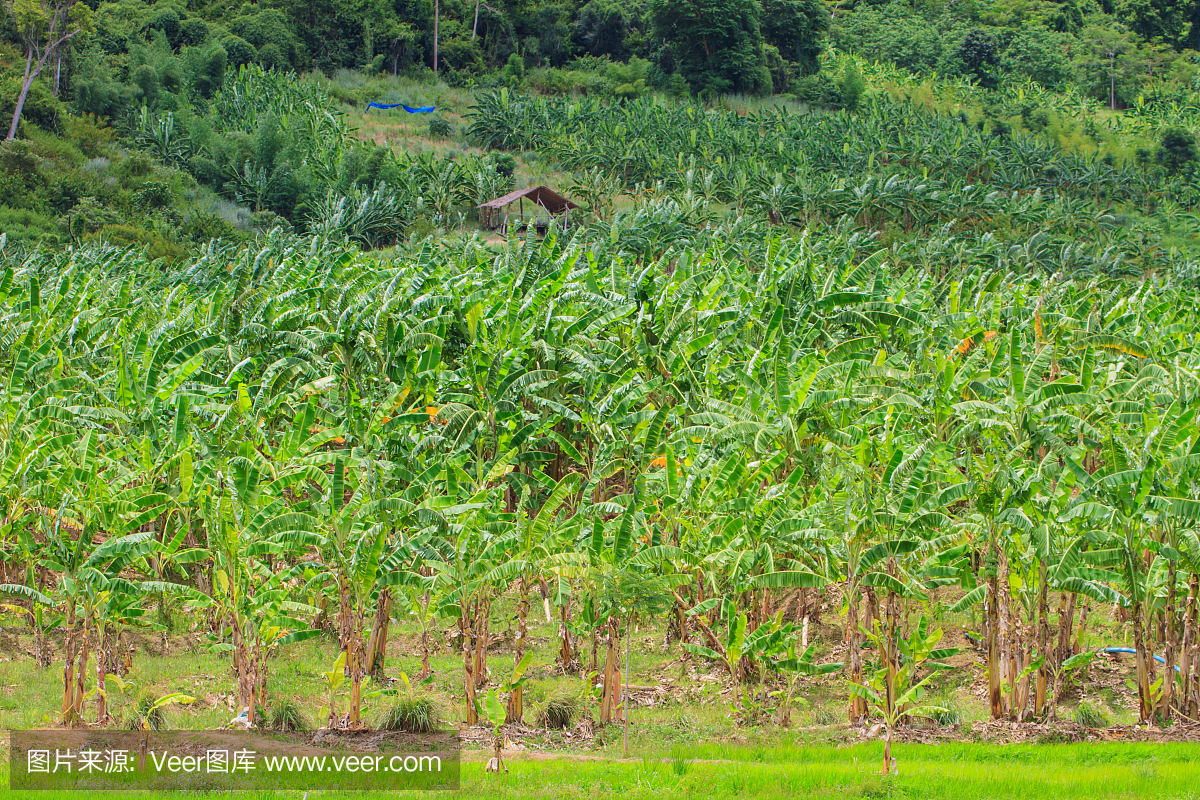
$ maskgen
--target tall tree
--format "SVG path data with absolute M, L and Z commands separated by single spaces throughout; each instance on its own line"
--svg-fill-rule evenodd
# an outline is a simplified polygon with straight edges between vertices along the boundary
M 817 74 L 820 68 L 820 58 L 825 38 L 830 26 L 830 14 L 822 0 L 764 0 L 762 4 L 761 29 L 764 40 L 777 48 L 784 57 L 796 63 L 802 76 Z
M 20 90 L 8 133 L 5 140 L 10 141 L 15 138 L 24 104 L 31 86 L 50 58 L 58 49 L 82 30 L 82 23 L 89 12 L 87 6 L 67 0 L 10 0 L 6 6 L 24 40 L 26 62 Z
M 763 38 L 760 26 L 760 7 L 756 0 L 691 0 L 687 2 L 674 2 L 670 0 L 654 0 L 651 11 L 656 33 L 660 38 L 668 43 L 677 71 L 685 77 L 695 92 L 705 94 L 719 94 L 731 92 L 761 94 L 770 92 L 772 85 L 763 47 Z

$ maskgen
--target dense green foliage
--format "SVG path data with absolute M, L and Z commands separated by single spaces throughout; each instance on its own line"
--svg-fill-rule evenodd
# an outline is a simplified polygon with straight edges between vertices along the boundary
M 214 641 L 231 640 L 243 704 L 267 691 L 262 652 L 316 632 L 335 615 L 351 679 L 366 679 L 383 605 L 410 598 L 424 625 L 457 625 L 468 640 L 485 642 L 491 596 L 513 590 L 526 614 L 528 592 L 544 580 L 563 618 L 563 667 L 574 669 L 575 636 L 599 630 L 609 651 L 602 719 L 611 713 L 613 652 L 624 615 L 673 608 L 689 651 L 728 664 L 735 681 L 816 666 L 788 651 L 791 629 L 773 615 L 783 593 L 843 581 L 851 598 L 885 596 L 850 614 L 878 639 L 851 637 L 850 675 L 865 687 L 891 674 L 887 660 L 927 644 L 925 622 L 900 626 L 895 603 L 923 603 L 937 585 L 962 586 L 960 609 L 984 602 L 994 714 L 1041 715 L 1069 650 L 1050 643 L 1047 591 L 1125 606 L 1133 625 L 1143 717 L 1196 707 L 1195 584 L 1200 579 L 1199 502 L 1194 498 L 1196 314 L 1191 274 L 1164 265 L 1139 283 L 1057 266 L 1058 257 L 942 229 L 885 251 L 851 228 L 805 239 L 781 238 L 770 224 L 740 218 L 712 228 L 680 227 L 674 209 L 655 203 L 573 242 L 516 243 L 500 251 L 430 245 L 379 262 L 317 240 L 274 239 L 254 250 L 216 248 L 164 272 L 137 253 L 96 250 L 8 258 L 3 275 L 5 555 L 14 593 L 67 614 L 67 626 L 104 652 L 122 626 L 143 624 L 144 608 L 180 602 L 209 614 Z M 484 679 L 478 650 L 463 648 L 468 720 Z M 1156 684 L 1151 645 L 1184 668 L 1178 681 Z M 908 666 L 888 679 L 915 690 L 924 678 Z M 71 577 L 54 588 L 37 580 L 41 565 Z M 655 238 L 664 223 L 691 235 Z M 83 714 L 82 689 L 63 708 Z
M 752 114 L 741 127 L 722 114 L 701 125 L 660 104 L 605 108 L 606 128 L 576 147 L 585 114 L 568 125 L 526 114 L 519 123 L 476 114 L 474 143 L 529 152 L 571 175 L 601 220 L 614 188 L 679 190 L 689 173 L 704 184 L 703 197 L 799 224 L 847 212 L 828 196 L 905 178 L 940 197 L 969 185 L 1011 192 L 1038 189 L 1055 201 L 1090 197 L 1143 247 L 1162 233 L 1168 247 L 1190 247 L 1190 214 L 1200 112 L 1192 90 L 1197 74 L 1189 5 L 1132 6 L 858 3 L 832 11 L 820 0 L 718 0 L 687 4 L 593 0 L 584 4 L 439 3 L 439 76 L 454 85 L 480 88 L 478 101 L 488 115 L 501 85 L 512 95 L 581 93 L 605 100 L 697 96 L 710 103 L 728 92 L 781 95 L 855 113 L 853 118 Z M 296 231 L 341 231 L 368 248 L 471 220 L 473 204 L 513 184 L 486 158 L 415 158 L 355 141 L 345 113 L 369 99 L 403 102 L 433 86 L 433 3 L 184 7 L 124 0 L 97 3 L 71 18 L 80 31 L 57 51 L 31 89 L 22 112 L 25 146 L 0 164 L 0 205 L 12 242 L 67 242 L 87 236 L 144 244 L 175 258 L 211 238 L 237 239 L 281 225 Z M 0 125 L 12 110 L 24 61 L 24 22 L 35 0 L 16 0 L 2 19 Z M 670 115 L 669 137 L 697 135 L 698 146 L 676 141 L 665 156 L 650 153 L 659 143 L 645 138 L 625 154 L 611 124 L 632 132 Z M 147 179 L 114 172 L 132 145 L 154 157 L 155 197 L 142 193 Z M 410 76 L 350 91 L 356 76 L 323 77 L 347 68 Z M 1005 239 L 1031 232 L 1005 212 L 987 217 Z M 865 214 L 860 221 L 891 238 L 924 226 L 909 220 L 891 231 Z M 430 137 L 455 138 L 455 128 L 442 117 L 430 122 Z M 850 136 L 854 146 L 839 157 L 834 134 Z M 1166 214 L 1153 232 L 1138 223 L 1162 210 Z M 890 123 L 900 112 L 908 130 L 897 138 Z M 875 155 L 865 137 L 890 142 Z M 577 101 L 550 100 L 560 110 Z

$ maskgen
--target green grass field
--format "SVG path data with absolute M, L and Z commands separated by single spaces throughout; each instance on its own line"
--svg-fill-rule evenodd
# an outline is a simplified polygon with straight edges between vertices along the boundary
M 512 754 L 507 775 L 485 774 L 482 758 L 471 759 L 462 764 L 462 790 L 440 795 L 470 798 L 664 798 L 678 796 L 781 798 L 797 797 L 836 798 L 880 797 L 978 800 L 1006 798 L 1160 798 L 1178 800 L 1200 796 L 1200 749 L 1192 744 L 1135 744 L 987 745 L 982 744 L 896 745 L 900 774 L 886 779 L 877 773 L 882 745 L 871 743 L 842 748 L 781 746 L 765 747 L 723 745 L 674 748 L 673 754 L 648 755 L 639 759 L 604 759 L 561 756 L 531 757 Z M 256 799 L 301 797 L 304 793 L 256 791 L 239 795 Z M 20 792 L 19 796 L 37 800 L 51 795 L 46 792 Z M 92 793 L 79 791 L 70 795 L 81 800 L 91 800 Z M 380 791 L 381 796 L 421 796 Z M 180 797 L 184 794 L 146 794 L 142 796 Z M 7 766 L 0 776 L 7 787 Z M 337 796 L 329 791 L 312 796 Z M 94 793 L 96 799 L 111 793 Z
M 625 758 L 621 725 L 599 728 L 588 738 L 539 727 L 536 716 L 551 698 L 583 697 L 583 678 L 553 673 L 553 628 L 539 619 L 530 632 L 537 663 L 529 687 L 527 726 L 508 731 L 507 775 L 485 774 L 486 730 L 459 728 L 466 739 L 460 796 L 467 798 L 569 798 L 706 796 L 710 797 L 927 798 L 1184 798 L 1200 796 L 1200 746 L 1187 743 L 1094 742 L 1056 744 L 1054 733 L 1030 744 L 988 744 L 971 727 L 986 718 L 986 709 L 972 687 L 982 674 L 971 652 L 956 657 L 964 668 L 946 673 L 937 688 L 943 703 L 953 707 L 959 724 L 923 732 L 947 739 L 943 744 L 894 744 L 900 774 L 881 777 L 882 745 L 843 725 L 845 686 L 839 675 L 805 678 L 793 707 L 791 727 L 780 727 L 766 714 L 756 722 L 733 713 L 723 676 L 701 662 L 683 662 L 677 645 L 663 649 L 661 631 L 646 629 L 634 636 L 631 683 L 661 689 L 655 694 L 637 692 L 629 730 L 629 756 Z M 168 727 L 195 730 L 222 727 L 234 713 L 227 654 L 210 652 L 204 638 L 179 631 L 181 619 L 164 655 L 159 637 L 138 638 L 129 698 L 112 698 L 119 716 L 141 696 L 182 692 L 196 697 L 196 703 L 168 710 Z M 50 728 L 61 694 L 61 668 L 39 669 L 23 653 L 29 637 L 15 625 L 5 628 L 9 650 L 20 658 L 0 663 L 0 723 L 6 728 Z M 326 699 L 318 682 L 336 653 L 334 640 L 321 638 L 293 646 L 270 660 L 272 698 L 290 700 L 313 718 Z M 460 688 L 461 660 L 436 636 L 432 682 L 415 690 L 435 700 L 444 727 L 455 727 L 463 717 Z M 418 672 L 416 634 L 402 623 L 392 629 L 386 673 L 392 679 Z M 1076 695 L 1059 713 L 1070 721 L 1074 705 L 1086 700 L 1112 723 L 1132 722 L 1123 693 L 1092 687 L 1087 698 Z M 512 654 L 501 642 L 488 656 L 494 673 L 510 669 Z M 253 790 L 240 794 L 246 798 L 303 797 L 302 793 Z M 389 701 L 379 697 L 367 702 L 369 719 L 384 711 Z M 1106 624 L 1096 631 L 1097 641 L 1120 635 Z M 506 606 L 498 604 L 496 632 L 501 635 Z M 49 792 L 11 793 L 30 798 L 49 797 Z M 833 630 L 819 640 L 828 652 Z M 8 791 L 7 763 L 0 784 Z

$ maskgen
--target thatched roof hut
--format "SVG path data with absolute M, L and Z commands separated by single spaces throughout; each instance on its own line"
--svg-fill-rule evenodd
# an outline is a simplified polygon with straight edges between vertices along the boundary
M 514 191 L 478 206 L 481 224 L 490 229 L 499 229 L 506 233 L 510 225 L 519 230 L 526 227 L 532 222 L 540 234 L 553 223 L 565 229 L 569 224 L 571 210 L 580 208 L 577 204 L 544 185 Z M 514 210 L 509 207 L 515 204 L 519 207 Z M 526 211 L 526 201 L 530 202 Z

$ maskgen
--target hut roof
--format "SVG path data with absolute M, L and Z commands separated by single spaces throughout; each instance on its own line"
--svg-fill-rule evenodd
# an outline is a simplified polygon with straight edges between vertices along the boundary
M 517 190 L 482 204 L 478 208 L 500 209 L 524 197 L 545 208 L 552 214 L 558 214 L 570 209 L 580 208 L 577 204 L 567 198 L 544 186 L 540 186 L 532 188 Z

